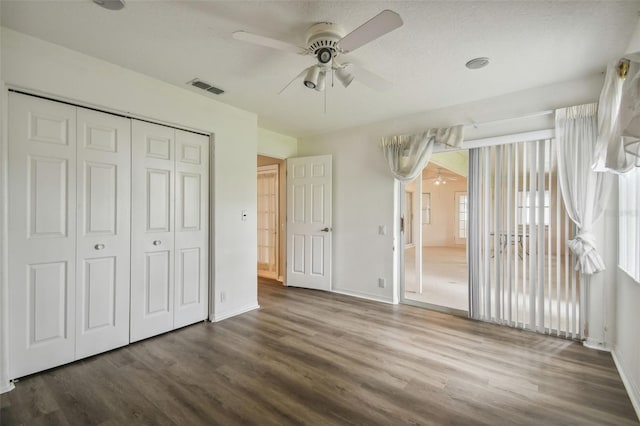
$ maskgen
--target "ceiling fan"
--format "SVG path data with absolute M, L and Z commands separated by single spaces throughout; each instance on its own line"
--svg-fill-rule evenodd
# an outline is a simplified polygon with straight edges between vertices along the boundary
M 432 181 L 434 185 L 443 185 L 447 183 L 449 181 L 455 181 L 458 179 L 455 177 L 450 176 L 442 175 L 441 170 L 443 169 L 439 168 L 437 173 L 434 177 L 428 178 L 426 180 Z
M 327 75 L 335 76 L 345 88 L 357 77 L 363 84 L 377 90 L 383 90 L 389 87 L 390 83 L 381 77 L 365 69 L 348 62 L 338 62 L 337 58 L 353 51 L 362 46 L 403 25 L 402 20 L 398 14 L 390 10 L 384 10 L 351 32 L 345 35 L 341 27 L 333 23 L 325 22 L 316 23 L 307 30 L 306 37 L 306 47 L 301 47 L 279 40 L 243 31 L 237 31 L 232 34 L 234 39 L 302 55 L 314 55 L 318 62 L 303 70 L 286 85 L 279 93 L 281 93 L 295 81 L 304 75 L 304 85 L 308 88 L 324 92 Z

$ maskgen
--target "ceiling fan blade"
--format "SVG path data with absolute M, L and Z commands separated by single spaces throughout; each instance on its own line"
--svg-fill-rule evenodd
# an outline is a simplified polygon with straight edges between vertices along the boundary
M 403 25 L 403 21 L 397 13 L 390 10 L 385 10 L 380 13 L 351 32 L 341 39 L 338 43 L 339 48 L 345 53 L 353 51 L 358 48 Z
M 234 39 L 251 43 L 258 45 L 302 55 L 308 53 L 306 49 L 293 45 L 283 41 L 247 32 L 243 31 L 237 31 L 232 34 Z
M 278 93 L 278 95 L 279 95 L 285 91 L 292 83 L 301 77 L 306 73 L 307 73 L 309 69 L 316 65 L 313 65 L 301 71 L 300 73 L 287 83 L 287 85 L 282 88 Z
M 360 66 L 353 64 L 351 64 L 355 76 L 355 80 L 359 81 L 370 88 L 379 91 L 386 91 L 390 89 L 393 85 L 391 82 L 376 74 Z

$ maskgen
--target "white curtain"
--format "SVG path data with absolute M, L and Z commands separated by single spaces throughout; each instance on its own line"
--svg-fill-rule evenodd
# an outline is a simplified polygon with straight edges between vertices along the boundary
M 593 160 L 593 168 L 597 171 L 611 171 L 617 173 L 623 173 L 634 167 L 640 167 L 640 62 L 629 59 L 623 59 L 608 65 L 604 86 L 600 96 L 598 108 L 598 138 Z
M 459 125 L 449 128 L 429 129 L 421 133 L 412 135 L 391 136 L 383 138 L 381 142 L 382 149 L 389 166 L 391 172 L 395 178 L 403 182 L 410 182 L 416 178 L 427 164 L 431 156 L 433 149 L 436 144 L 442 144 L 454 147 L 460 147 L 463 140 L 463 126 Z
M 556 120 L 555 124 L 558 158 L 558 176 L 562 195 L 568 215 L 578 228 L 577 236 L 568 242 L 569 247 L 577 256 L 576 270 L 588 275 L 604 270 L 605 265 L 597 250 L 592 227 L 604 211 L 612 179 L 610 174 L 592 170 L 591 166 L 598 133 L 597 118 L 597 104 L 593 103 L 556 110 Z

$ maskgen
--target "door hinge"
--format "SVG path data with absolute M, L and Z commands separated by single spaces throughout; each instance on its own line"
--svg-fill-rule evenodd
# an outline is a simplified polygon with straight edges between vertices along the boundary
M 400 219 L 400 232 L 403 233 L 404 233 L 405 227 L 405 219 L 403 215 Z

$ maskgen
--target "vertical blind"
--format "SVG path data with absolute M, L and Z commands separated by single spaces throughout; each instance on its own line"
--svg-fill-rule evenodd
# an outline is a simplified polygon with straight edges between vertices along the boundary
M 574 226 L 566 214 L 557 182 L 557 163 L 553 139 L 548 139 L 474 149 L 470 151 L 469 207 L 471 214 L 469 224 L 470 275 L 471 279 L 470 304 L 472 317 L 524 329 L 576 339 L 581 336 L 583 314 L 580 299 L 580 280 L 573 268 L 575 259 L 565 242 L 574 235 Z

